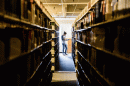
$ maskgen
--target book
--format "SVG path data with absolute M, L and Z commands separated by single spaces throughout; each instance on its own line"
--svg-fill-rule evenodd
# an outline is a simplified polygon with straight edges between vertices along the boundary
M 5 0 L 4 4 L 5 6 L 4 5 L 5 9 L 5 14 L 10 16 L 13 17 L 20 18 L 21 14 L 21 8 L 20 10 L 21 6 L 20 8 L 21 4 L 20 6 L 21 2 L 20 0 Z M 6 3 L 7 2 L 9 3 Z
M 106 11 L 105 16 L 105 20 L 108 20 L 112 18 L 112 8 L 111 4 L 112 0 L 106 0 Z
M 4 4 L 5 4 L 4 0 L 1 0 L 0 7 L 0 13 L 3 14 L 4 14 Z

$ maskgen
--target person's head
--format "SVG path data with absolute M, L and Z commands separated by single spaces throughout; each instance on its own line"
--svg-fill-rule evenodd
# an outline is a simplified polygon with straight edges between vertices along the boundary
M 64 30 L 64 35 L 66 35 L 67 34 Z

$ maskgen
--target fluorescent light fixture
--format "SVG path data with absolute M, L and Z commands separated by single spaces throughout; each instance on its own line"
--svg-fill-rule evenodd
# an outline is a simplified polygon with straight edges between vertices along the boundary
M 58 4 L 61 5 L 63 4 Z

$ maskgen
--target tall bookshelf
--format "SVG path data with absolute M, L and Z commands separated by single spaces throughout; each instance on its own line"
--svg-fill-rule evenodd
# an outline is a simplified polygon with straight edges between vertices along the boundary
M 53 39 L 52 38 L 52 34 L 54 31 L 51 26 L 49 22 L 53 20 L 56 24 L 58 28 L 59 24 L 55 21 L 44 7 L 40 1 L 41 0 L 1 0 L 0 7 L 0 57 L 0 66 L 1 72 L 0 70 L 1 85 L 8 86 L 8 85 L 17 86 L 32 86 L 30 85 L 40 86 L 40 85 L 44 86 L 48 85 L 51 81 L 52 77 L 52 70 L 51 72 L 52 64 L 51 59 L 52 55 L 51 54 L 52 45 L 51 43 Z
M 79 83 L 81 86 L 85 85 L 96 86 L 96 85 L 101 86 L 111 86 L 126 85 L 130 85 L 128 77 L 130 77 L 130 71 L 128 67 L 129 67 L 130 63 L 130 59 L 129 48 L 130 50 L 129 42 L 128 38 L 129 38 L 130 27 L 128 22 L 130 18 L 130 4 L 129 6 L 130 1 L 128 0 L 120 0 L 116 1 L 112 0 L 90 0 L 90 1 L 85 9 L 76 19 L 74 24 L 73 25 L 73 40 L 74 38 L 76 42 L 77 43 L 73 42 L 73 48 L 75 45 L 76 46 L 74 50 L 74 47 L 73 50 L 77 54 L 75 58 L 76 62 L 77 76 Z

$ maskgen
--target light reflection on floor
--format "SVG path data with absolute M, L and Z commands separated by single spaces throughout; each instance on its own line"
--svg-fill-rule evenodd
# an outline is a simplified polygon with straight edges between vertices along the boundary
M 78 83 L 76 76 L 76 73 L 72 72 L 54 72 L 53 75 L 52 81 L 50 85 L 48 86 L 79 86 Z
M 65 81 L 70 81 L 77 80 L 76 75 L 76 73 L 68 72 L 64 73 L 66 72 L 57 72 L 53 74 L 52 82 L 56 82 Z

